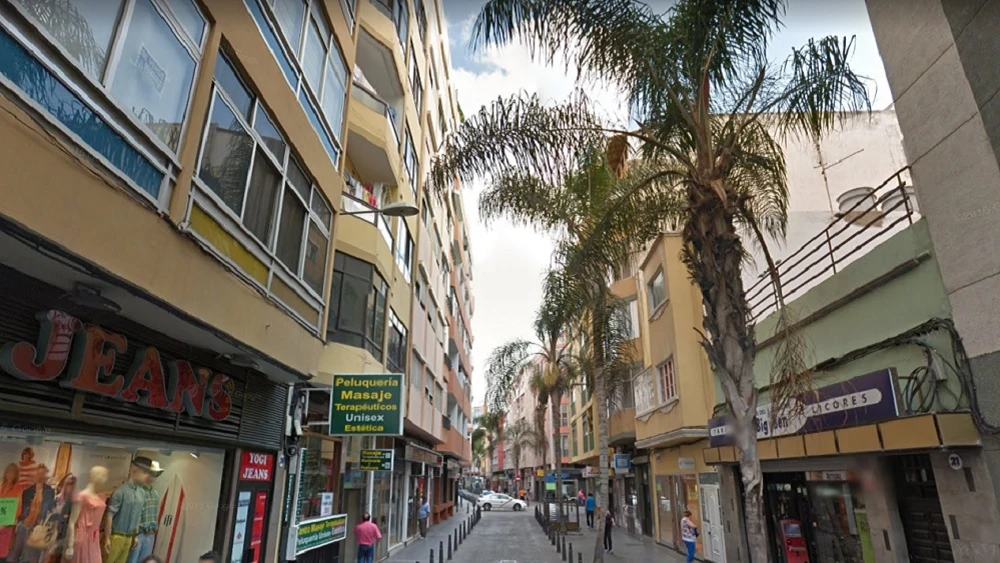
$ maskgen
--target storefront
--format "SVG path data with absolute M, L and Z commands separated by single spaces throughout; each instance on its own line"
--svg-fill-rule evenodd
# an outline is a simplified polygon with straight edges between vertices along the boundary
M 406 492 L 407 503 L 406 508 L 406 540 L 419 536 L 418 512 L 421 505 L 421 499 L 425 499 L 431 503 L 432 514 L 429 518 L 428 526 L 433 522 L 433 511 L 437 502 L 437 492 L 436 481 L 440 478 L 443 459 L 441 455 L 423 446 L 407 441 L 404 450 L 404 458 L 409 468 L 408 485 Z
M 666 546 L 679 550 L 685 550 L 682 540 L 680 524 L 686 510 L 691 511 L 693 521 L 702 522 L 702 512 L 699 482 L 699 475 L 714 473 L 713 469 L 705 464 L 698 455 L 707 444 L 703 441 L 698 443 L 653 450 L 650 454 L 654 492 L 656 517 L 655 536 L 656 541 Z M 703 553 L 703 535 L 696 540 L 698 553 Z
M 0 464 L 4 469 L 0 493 L 0 557 L 21 561 L 58 560 L 63 551 L 74 497 L 81 514 L 86 512 L 93 532 L 77 548 L 100 554 L 99 523 L 109 504 L 120 507 L 112 519 L 111 549 L 127 554 L 133 542 L 170 563 L 185 563 L 212 549 L 229 561 L 250 562 L 273 561 L 276 546 L 268 533 L 284 428 L 271 422 L 287 410 L 288 387 L 273 383 L 253 369 L 234 366 L 216 354 L 184 344 L 109 311 L 96 312 L 64 299 L 66 291 L 0 266 Z M 142 534 L 135 537 L 126 513 L 139 512 Z
M 635 528 L 646 537 L 655 538 L 654 526 L 655 522 L 653 503 L 655 497 L 649 460 L 649 456 L 643 455 L 632 459 L 633 472 L 635 476 L 637 495 L 635 502 Z

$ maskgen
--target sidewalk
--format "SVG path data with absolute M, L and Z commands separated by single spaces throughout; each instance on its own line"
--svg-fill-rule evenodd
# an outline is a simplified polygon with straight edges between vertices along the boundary
M 454 532 L 473 515 L 466 512 L 466 506 L 470 504 L 470 511 L 475 506 L 463 501 L 460 506 L 456 506 L 455 515 L 428 528 L 426 539 L 416 538 L 404 547 L 390 553 L 385 563 L 424 561 L 428 559 L 430 548 L 435 550 L 435 560 L 437 560 L 439 549 L 442 543 L 447 554 L 448 539 L 450 534 L 454 538 Z
M 683 563 L 686 557 L 673 550 L 655 543 L 649 539 L 645 540 L 627 533 L 623 527 L 614 527 L 612 534 L 614 553 L 605 555 L 605 562 L 612 563 L 623 561 L 634 562 Z M 587 563 L 592 562 L 593 550 L 597 536 L 597 532 L 584 526 L 582 532 L 568 534 L 566 538 L 568 542 L 573 544 L 575 552 L 584 554 L 583 561 Z

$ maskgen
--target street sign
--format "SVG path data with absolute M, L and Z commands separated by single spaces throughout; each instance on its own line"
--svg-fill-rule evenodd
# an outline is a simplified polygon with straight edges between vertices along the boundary
M 392 471 L 393 467 L 394 449 L 380 449 L 366 450 L 362 449 L 360 453 L 359 469 L 362 471 Z
M 402 374 L 350 374 L 352 375 L 335 375 L 333 387 L 333 409 L 331 415 L 329 434 L 334 436 L 355 435 L 402 435 L 403 431 L 402 403 L 405 388 Z

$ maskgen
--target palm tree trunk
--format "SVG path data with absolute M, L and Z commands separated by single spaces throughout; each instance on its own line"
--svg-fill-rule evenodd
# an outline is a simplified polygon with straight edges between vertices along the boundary
M 757 447 L 755 419 L 757 404 L 757 391 L 754 380 L 753 365 L 756 348 L 755 335 L 742 282 L 742 259 L 744 250 L 734 225 L 736 197 L 730 190 L 728 202 L 722 202 L 708 186 L 695 186 L 690 189 L 691 220 L 686 224 L 682 235 L 685 243 L 683 258 L 689 271 L 701 290 L 706 312 L 703 322 L 705 332 L 702 343 L 725 396 L 726 402 L 734 420 L 734 436 L 739 454 L 739 464 L 744 491 L 744 503 L 746 530 L 750 560 L 754 563 L 768 562 L 767 536 L 763 511 L 762 476 Z
M 561 439 L 558 411 L 560 407 L 561 397 L 561 392 L 553 391 L 550 395 L 550 416 L 553 428 L 552 432 L 554 461 L 556 484 L 556 494 L 554 495 L 557 506 L 558 521 L 562 527 L 564 524 L 564 513 L 562 499 L 561 497 L 563 488 L 561 450 Z
M 594 405 L 597 424 L 599 459 L 599 465 L 596 503 L 600 510 L 595 511 L 595 526 L 597 533 L 595 540 L 593 563 L 604 563 L 604 540 L 605 519 L 601 511 L 609 509 L 607 484 L 609 479 L 608 442 L 607 392 L 603 372 L 605 361 L 605 337 L 603 329 L 605 299 L 602 291 L 594 307 L 592 319 L 594 370 Z

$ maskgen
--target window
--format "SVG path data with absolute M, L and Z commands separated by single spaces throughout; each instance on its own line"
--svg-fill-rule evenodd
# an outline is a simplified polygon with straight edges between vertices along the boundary
M 664 280 L 663 270 L 660 268 L 647 285 L 649 306 L 651 316 L 665 302 L 667 297 Z
M 321 298 L 323 292 L 333 215 L 329 204 L 289 150 L 288 145 L 256 95 L 247 86 L 221 51 L 217 60 L 211 110 L 199 166 L 198 179 L 262 246 L 273 253 L 292 276 L 301 280 Z
M 573 457 L 578 456 L 578 446 L 577 435 L 578 437 L 577 427 L 576 423 L 574 422 L 571 429 Z
M 590 412 L 588 411 L 583 413 L 582 421 L 584 446 L 584 453 L 592 449 L 592 426 Z
M 244 0 L 257 22 L 258 27 L 281 66 L 291 87 L 328 152 L 335 166 L 339 165 L 340 143 L 346 100 L 348 70 L 335 36 L 327 23 L 328 19 L 320 0 Z M 273 15 L 270 19 L 277 22 L 277 26 L 271 26 L 257 2 L 265 3 Z M 353 22 L 354 0 L 345 0 L 347 17 Z M 274 34 L 272 27 L 280 32 L 282 43 Z
M 330 316 L 327 331 L 328 340 L 366 349 L 378 360 L 382 362 L 383 343 L 385 335 L 386 315 L 387 284 L 377 272 L 373 265 L 341 253 L 336 252 L 330 306 Z
M 627 303 L 628 315 L 628 320 L 629 334 L 631 338 L 636 339 L 640 337 L 638 300 L 634 299 Z
M 568 426 L 568 409 L 566 404 L 562 404 L 560 407 L 560 421 L 561 419 L 560 426 L 564 427 Z
M 650 411 L 657 406 L 657 393 L 651 370 L 645 368 L 633 378 L 632 385 L 636 415 L 641 415 Z
M 408 175 L 410 186 L 415 198 L 416 197 L 418 165 L 416 152 L 409 126 L 407 126 L 405 134 L 404 159 L 404 165 Z
M 414 0 L 415 9 L 418 28 L 418 31 L 422 42 L 425 46 L 426 44 L 427 18 L 424 6 L 422 0 Z
M 569 456 L 569 451 L 568 436 L 562 434 L 561 439 L 561 457 L 565 458 Z
M 396 245 L 396 262 L 407 282 L 411 282 L 411 273 L 414 245 L 412 237 L 410 236 L 408 228 L 404 219 L 400 217 L 397 219 L 398 223 L 398 230 L 395 243 Z
M 418 114 L 420 114 L 422 107 L 422 86 L 419 73 L 419 69 L 416 57 L 416 49 L 411 49 L 411 71 L 410 84 L 415 108 Z
M 410 385 L 416 388 L 416 393 L 419 393 L 419 390 L 423 383 L 422 379 L 423 371 L 422 364 L 416 352 L 412 350 L 411 354 L 410 373 Z
M 347 20 L 349 29 L 353 32 L 355 24 L 356 4 L 357 0 L 341 0 L 341 4 Z
M 386 366 L 391 373 L 405 373 L 405 359 L 407 348 L 407 330 L 397 317 L 392 309 L 389 309 L 389 323 Z
M 435 407 L 439 410 L 444 411 L 444 390 L 443 386 L 438 383 L 435 383 Z
M 97 2 L 86 0 L 66 0 L 59 2 L 43 2 L 35 0 L 14 0 L 18 7 L 69 55 L 75 65 L 94 81 L 105 87 L 113 99 L 158 139 L 172 154 L 177 151 L 190 97 L 197 62 L 201 59 L 201 51 L 206 23 L 196 6 L 189 0 L 135 0 L 131 2 L 112 0 Z
M 434 401 L 434 378 L 433 374 L 428 371 L 424 378 L 424 392 L 425 398 L 433 407 Z
M 405 56 L 408 43 L 408 31 L 409 13 L 407 0 L 395 0 L 394 13 L 393 19 L 396 27 L 397 34 Z
M 677 397 L 673 358 L 671 357 L 657 368 L 658 375 L 657 380 L 661 405 Z

